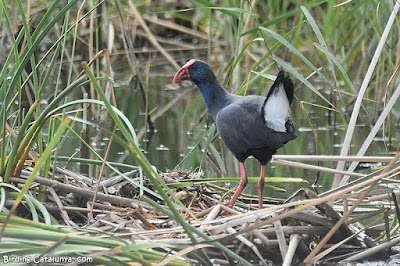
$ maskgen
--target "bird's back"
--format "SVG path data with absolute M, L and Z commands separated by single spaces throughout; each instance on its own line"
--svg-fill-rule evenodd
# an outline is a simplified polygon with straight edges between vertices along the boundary
M 291 87 L 287 88 L 288 84 L 287 79 L 281 72 L 278 76 L 267 97 L 257 96 L 238 96 L 232 95 L 230 103 L 220 110 L 216 116 L 215 119 L 221 138 L 229 150 L 231 150 L 238 160 L 243 162 L 248 156 L 252 155 L 259 160 L 261 164 L 266 164 L 276 152 L 281 147 L 287 142 L 296 138 L 293 124 L 290 118 L 290 104 L 293 98 L 292 94 L 287 97 L 285 89 L 288 89 L 289 93 L 293 93 L 293 86 L 290 80 Z

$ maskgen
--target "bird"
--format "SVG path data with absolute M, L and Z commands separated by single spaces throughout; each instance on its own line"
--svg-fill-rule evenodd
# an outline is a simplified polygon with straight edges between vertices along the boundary
M 265 168 L 267 164 L 278 149 L 288 142 L 296 138 L 294 124 L 291 119 L 291 105 L 294 97 L 293 82 L 285 71 L 281 69 L 277 76 L 266 97 L 255 95 L 241 96 L 230 93 L 219 83 L 211 67 L 203 61 L 196 59 L 191 59 L 176 73 L 173 79 L 173 83 L 179 83 L 186 80 L 190 80 L 197 86 L 201 93 L 205 102 L 207 109 L 215 121 L 220 137 L 225 145 L 233 154 L 239 162 L 241 178 L 238 188 L 229 202 L 228 207 L 232 208 L 248 182 L 244 161 L 251 155 L 261 163 L 260 178 L 257 184 L 258 190 L 258 205 L 260 209 L 263 207 L 263 202 L 265 179 Z

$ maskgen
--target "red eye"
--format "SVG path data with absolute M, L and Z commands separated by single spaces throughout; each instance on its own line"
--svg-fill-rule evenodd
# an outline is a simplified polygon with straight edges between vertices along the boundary
M 192 65 L 190 68 L 193 70 L 197 70 L 197 66 L 196 65 Z

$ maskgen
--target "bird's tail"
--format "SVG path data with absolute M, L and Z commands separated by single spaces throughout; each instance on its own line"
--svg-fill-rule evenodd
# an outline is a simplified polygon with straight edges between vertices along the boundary
M 282 84 L 284 88 L 290 105 L 292 103 L 294 95 L 293 83 L 291 79 L 287 73 L 283 70 L 281 70 L 278 74 L 276 79 L 269 92 L 267 96 L 267 100 L 269 98 L 271 94 L 275 91 L 275 89 L 279 88 L 280 84 Z
M 290 107 L 293 100 L 293 84 L 289 76 L 282 70 L 281 70 L 278 75 L 267 96 L 262 106 L 261 113 L 265 120 L 266 126 L 277 132 L 281 132 L 292 133 L 295 131 L 287 127 L 287 122 L 290 121 L 290 114 L 291 112 Z

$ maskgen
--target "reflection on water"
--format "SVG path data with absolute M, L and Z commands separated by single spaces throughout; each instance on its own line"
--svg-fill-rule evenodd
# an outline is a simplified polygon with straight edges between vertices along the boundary
M 131 75 L 128 67 L 124 67 L 124 62 L 114 63 L 116 77 L 115 93 L 117 100 L 118 106 L 131 121 L 138 135 L 142 134 L 140 145 L 150 162 L 162 171 L 175 168 L 185 157 L 184 161 L 179 167 L 194 170 L 199 168 L 205 141 L 200 142 L 213 122 L 208 114 L 200 93 L 193 84 L 187 83 L 183 86 L 172 84 L 174 70 L 167 65 L 150 69 L 148 81 L 144 88 L 148 97 L 148 108 L 150 116 L 154 121 L 154 130 L 151 134 L 146 126 L 145 105 L 139 91 L 133 91 L 129 86 Z M 295 89 L 296 99 L 293 104 L 292 113 L 293 120 L 297 128 L 296 133 L 299 138 L 290 142 L 278 151 L 278 154 L 333 155 L 338 155 L 341 148 L 346 126 L 337 122 L 341 120 L 326 109 L 312 106 L 306 108 L 307 116 L 299 105 L 301 100 L 316 102 L 315 97 L 310 91 L 300 86 Z M 313 171 L 268 164 L 266 176 L 275 176 L 300 177 L 313 184 L 316 177 L 320 174 L 320 185 L 324 187 L 331 182 L 332 174 L 320 173 Z M 238 162 L 217 138 L 213 143 L 223 156 L 227 170 L 228 176 L 240 176 Z M 368 155 L 393 155 L 395 149 L 390 147 L 388 152 L 383 141 L 389 141 L 381 135 L 377 136 L 368 151 Z M 355 155 L 370 131 L 370 127 L 360 123 L 355 130 L 351 153 Z M 214 156 L 209 151 L 210 155 L 205 164 L 206 176 L 215 177 L 223 175 Z M 246 163 L 249 176 L 258 176 L 260 169 L 259 163 L 255 159 L 249 158 Z M 261 95 L 266 95 L 272 82 L 268 80 L 262 80 L 249 94 L 259 91 Z M 289 193 L 305 185 L 300 183 L 272 184 L 287 189 Z M 114 145 L 111 160 L 117 161 L 123 151 L 119 145 Z M 266 188 L 269 194 L 278 197 L 286 197 L 283 193 Z M 321 162 L 320 166 L 335 167 L 337 163 L 331 162 Z M 392 142 L 398 139 L 398 131 L 392 130 Z M 124 156 L 124 162 L 134 164 L 132 158 Z M 256 191 L 256 185 L 251 184 L 247 192 Z M 363 171 L 368 174 L 369 169 Z M 295 80 L 295 85 L 300 83 Z

